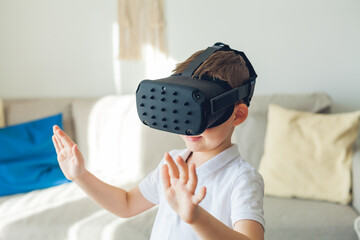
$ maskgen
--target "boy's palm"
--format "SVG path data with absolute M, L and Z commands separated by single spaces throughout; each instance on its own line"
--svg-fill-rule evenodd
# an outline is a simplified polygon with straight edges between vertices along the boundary
M 195 191 L 197 184 L 197 177 L 194 163 L 193 165 L 187 166 L 183 159 L 179 156 L 177 157 L 177 161 L 179 168 L 168 153 L 165 155 L 165 159 L 167 162 L 162 169 L 162 178 L 164 186 L 165 195 L 167 200 L 169 204 L 172 208 L 180 217 L 184 221 L 188 223 L 192 222 L 196 219 L 197 215 L 198 205 L 204 198 L 206 194 L 206 188 L 204 187 L 195 195 Z
M 66 178 L 70 180 L 74 180 L 82 174 L 85 170 L 84 161 L 83 157 L 76 144 L 57 126 L 54 126 L 53 130 L 54 134 L 52 138 L 56 151 L 58 160 L 60 167 L 64 174 Z

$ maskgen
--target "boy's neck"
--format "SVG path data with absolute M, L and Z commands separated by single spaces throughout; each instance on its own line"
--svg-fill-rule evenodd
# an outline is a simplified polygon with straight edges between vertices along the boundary
M 232 146 L 232 145 L 231 141 L 226 141 L 221 144 L 216 148 L 212 150 L 201 152 L 192 152 L 191 154 L 188 158 L 186 162 L 188 163 L 186 164 L 193 163 L 198 167 L 209 160 L 216 156 L 228 148 Z

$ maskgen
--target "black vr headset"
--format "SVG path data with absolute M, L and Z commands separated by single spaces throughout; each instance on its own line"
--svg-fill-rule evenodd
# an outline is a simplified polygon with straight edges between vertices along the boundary
M 249 106 L 254 91 L 255 81 L 257 76 L 250 62 L 244 53 L 230 48 L 227 44 L 217 43 L 209 47 L 190 63 L 188 67 L 181 73 L 172 75 L 166 78 L 155 80 L 143 80 L 139 85 L 136 92 L 136 101 L 138 114 L 141 121 L 146 125 L 152 128 L 183 135 L 199 135 L 208 128 L 214 127 L 224 123 L 231 116 L 236 102 L 242 99 Z M 198 67 L 211 55 L 218 51 L 232 51 L 240 55 L 244 60 L 251 76 L 240 86 L 234 89 L 225 81 L 207 76 L 192 76 Z

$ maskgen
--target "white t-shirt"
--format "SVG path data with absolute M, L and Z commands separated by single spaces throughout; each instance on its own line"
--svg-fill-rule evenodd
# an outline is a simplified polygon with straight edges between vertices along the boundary
M 207 189 L 207 193 L 200 206 L 226 225 L 231 228 L 237 221 L 247 219 L 257 221 L 265 228 L 265 223 L 263 215 L 263 207 L 264 185 L 262 177 L 255 168 L 241 158 L 236 143 L 226 150 L 199 166 L 196 170 L 198 177 L 198 183 L 196 192 L 204 185 Z M 161 179 L 161 166 L 166 163 L 163 158 L 158 167 L 139 183 L 139 188 L 144 197 L 159 207 L 152 231 L 151 238 L 153 240 L 167 239 L 176 240 L 185 239 L 190 240 L 198 238 L 190 225 L 182 221 L 175 211 L 169 206 L 166 200 Z M 178 155 L 182 156 L 185 161 L 191 152 L 186 149 L 184 150 L 174 150 L 169 153 L 174 159 Z

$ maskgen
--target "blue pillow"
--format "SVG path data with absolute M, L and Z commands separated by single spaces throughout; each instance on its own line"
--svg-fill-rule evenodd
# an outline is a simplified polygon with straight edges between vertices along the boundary
M 69 182 L 62 173 L 57 161 L 57 156 L 52 141 L 52 129 L 53 125 L 57 125 L 62 129 L 62 114 L 58 114 L 53 116 L 21 124 L 0 128 L 0 196 L 28 192 L 37 189 L 41 189 Z

